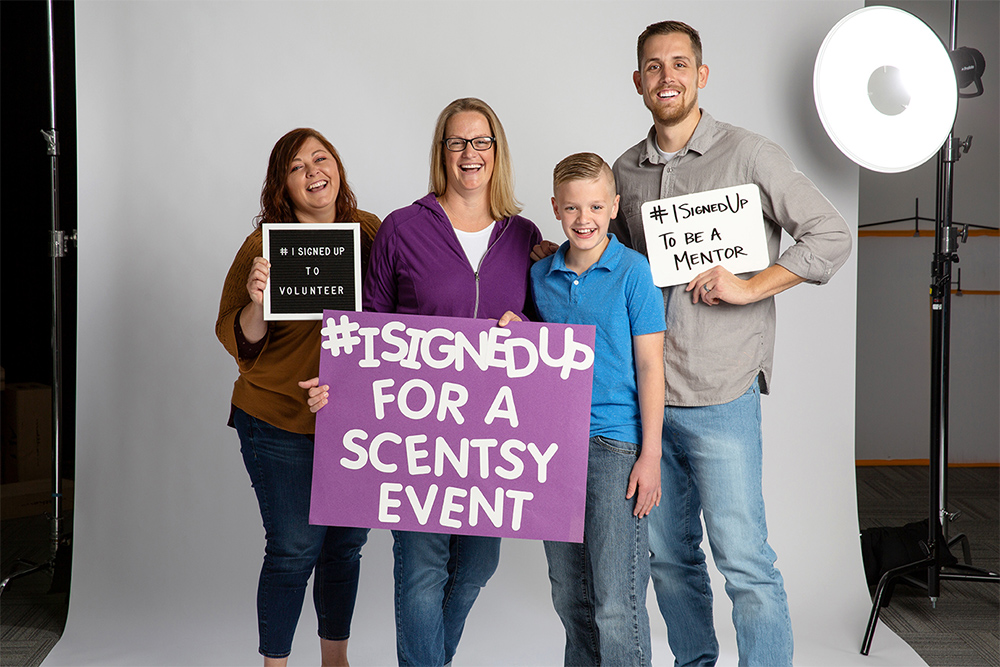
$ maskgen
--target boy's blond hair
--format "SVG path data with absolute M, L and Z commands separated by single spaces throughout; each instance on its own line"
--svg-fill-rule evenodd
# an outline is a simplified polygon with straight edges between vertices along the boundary
M 553 194 L 560 185 L 570 181 L 581 180 L 595 180 L 603 175 L 607 178 L 611 188 L 612 195 L 616 195 L 616 185 L 614 175 L 609 165 L 598 154 L 587 152 L 581 152 L 569 156 L 560 161 L 553 170 Z

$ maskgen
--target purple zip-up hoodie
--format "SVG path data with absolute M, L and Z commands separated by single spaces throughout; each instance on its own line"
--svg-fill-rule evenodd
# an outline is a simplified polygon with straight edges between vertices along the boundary
M 542 239 L 539 230 L 530 220 L 516 215 L 497 222 L 491 235 L 487 252 L 477 268 L 471 265 L 450 221 L 432 192 L 408 207 L 394 211 L 385 218 L 374 240 L 363 291 L 363 306 L 365 311 L 477 318 L 500 318 L 508 309 L 526 320 L 525 312 L 530 283 L 531 249 Z

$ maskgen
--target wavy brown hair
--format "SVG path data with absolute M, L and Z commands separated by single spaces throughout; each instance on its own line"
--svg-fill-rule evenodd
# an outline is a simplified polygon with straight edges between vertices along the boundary
M 340 182 L 336 203 L 336 220 L 346 222 L 358 222 L 357 203 L 356 198 L 348 183 L 345 169 L 339 154 L 333 146 L 321 133 L 311 128 L 297 128 L 287 133 L 279 139 L 271 151 L 266 176 L 261 191 L 260 212 L 254 219 L 255 224 L 297 222 L 291 199 L 287 191 L 287 179 L 291 162 L 302 146 L 310 137 L 317 139 L 336 161 Z

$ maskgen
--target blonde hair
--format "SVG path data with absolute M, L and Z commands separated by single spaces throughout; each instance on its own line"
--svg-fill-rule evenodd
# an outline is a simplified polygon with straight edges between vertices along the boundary
M 553 194 L 560 185 L 570 181 L 583 180 L 596 180 L 603 175 L 607 178 L 611 189 L 612 195 L 616 194 L 616 184 L 613 172 L 609 165 L 598 154 L 587 152 L 581 152 L 569 156 L 560 161 L 553 170 Z
M 522 209 L 514 194 L 514 179 L 508 144 L 502 124 L 490 106 L 478 98 L 460 98 L 447 105 L 437 119 L 430 155 L 430 177 L 429 190 L 439 197 L 447 190 L 447 177 L 443 144 L 448 121 L 458 113 L 470 111 L 482 114 L 489 124 L 491 135 L 495 138 L 494 151 L 494 166 L 490 186 L 490 216 L 497 221 L 519 214 Z

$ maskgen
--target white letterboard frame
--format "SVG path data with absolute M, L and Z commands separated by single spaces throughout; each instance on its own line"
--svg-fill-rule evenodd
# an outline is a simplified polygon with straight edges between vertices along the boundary
M 264 320 L 321 320 L 324 309 L 361 311 L 361 297 L 360 225 L 356 223 L 272 223 L 262 225 L 263 243 L 263 255 L 270 263 L 270 273 L 264 293 Z

